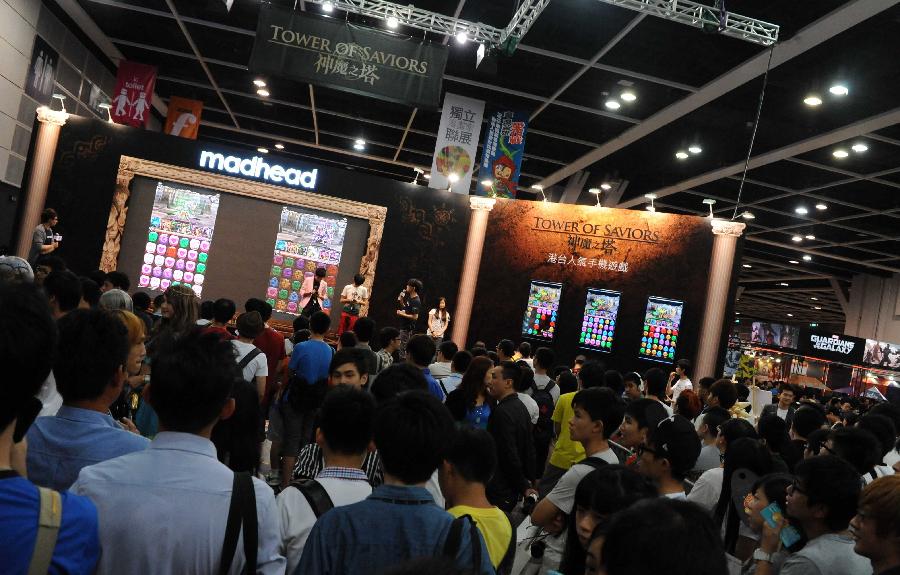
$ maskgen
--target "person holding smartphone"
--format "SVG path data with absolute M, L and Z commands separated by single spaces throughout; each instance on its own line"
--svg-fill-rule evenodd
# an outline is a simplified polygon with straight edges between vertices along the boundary
M 40 224 L 33 230 L 32 244 L 29 252 L 28 261 L 34 267 L 39 256 L 53 253 L 59 246 L 57 238 L 61 239 L 61 236 L 54 235 L 52 228 L 58 223 L 58 216 L 56 211 L 51 208 L 46 208 L 41 214 Z

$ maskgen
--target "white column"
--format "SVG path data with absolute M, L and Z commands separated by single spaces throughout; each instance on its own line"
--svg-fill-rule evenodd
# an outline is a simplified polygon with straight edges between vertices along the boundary
M 712 219 L 711 223 L 714 240 L 711 256 L 705 308 L 699 340 L 698 350 L 693 371 L 697 378 L 709 376 L 718 377 L 720 374 L 714 372 L 716 366 L 726 310 L 728 306 L 728 297 L 733 269 L 737 240 L 742 234 L 746 224 L 724 220 Z
M 495 204 L 496 200 L 492 198 L 470 196 L 470 206 L 472 211 L 468 233 L 466 248 L 453 321 L 452 340 L 461 349 L 465 348 L 468 329 L 476 291 L 476 287 L 489 215 Z
M 33 230 L 40 222 L 40 215 L 43 210 L 46 199 L 51 172 L 61 127 L 65 124 L 69 115 L 63 111 L 54 111 L 45 106 L 37 108 L 38 132 L 32 152 L 32 160 L 29 173 L 28 185 L 24 195 L 24 205 L 18 231 L 16 250 L 16 255 L 27 259 L 31 246 Z

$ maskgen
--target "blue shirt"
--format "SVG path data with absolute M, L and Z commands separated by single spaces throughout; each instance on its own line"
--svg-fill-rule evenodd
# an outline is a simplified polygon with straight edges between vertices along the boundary
M 331 360 L 334 352 L 328 344 L 322 341 L 308 340 L 297 345 L 293 349 L 289 365 L 289 369 L 306 379 L 307 383 L 312 384 L 322 379 L 328 378 Z
M 445 396 L 442 389 L 440 385 L 437 381 L 431 374 L 430 370 L 427 368 L 423 368 L 423 374 L 428 384 L 429 392 L 443 402 L 445 400 Z
M 38 417 L 28 430 L 27 470 L 29 479 L 37 484 L 60 491 L 68 489 L 73 484 L 82 468 L 126 454 L 146 449 L 150 444 L 149 439 L 125 430 L 109 415 L 92 410 L 63 405 L 55 416 Z
M 100 539 L 104 550 L 97 568 L 97 574 L 200 573 L 218 573 L 233 483 L 233 472 L 217 460 L 215 446 L 207 439 L 193 434 L 161 431 L 146 450 L 133 453 L 83 469 L 71 492 L 87 496 L 96 504 L 100 519 Z M 256 572 L 266 575 L 283 574 L 286 560 L 278 552 L 280 533 L 272 488 L 254 477 L 258 522 L 258 555 Z M 243 541 L 239 540 L 229 574 L 239 575 L 244 567 Z
M 12 471 L 0 471 L 0 572 L 10 575 L 25 575 L 28 571 L 36 540 L 40 505 L 40 495 L 36 486 Z M 87 498 L 61 492 L 62 515 L 60 528 L 48 573 L 76 575 L 92 573 L 100 555 L 97 509 Z
M 424 487 L 381 485 L 366 499 L 357 503 L 332 509 L 318 519 L 308 538 L 299 564 L 293 575 L 339 575 L 378 574 L 399 563 L 415 558 L 440 556 L 453 519 L 451 515 L 436 506 L 432 497 Z M 461 568 L 471 569 L 473 558 L 470 529 L 463 529 L 460 547 L 455 563 Z M 494 570 L 483 542 L 479 536 L 477 544 L 482 546 L 480 574 L 493 574 Z

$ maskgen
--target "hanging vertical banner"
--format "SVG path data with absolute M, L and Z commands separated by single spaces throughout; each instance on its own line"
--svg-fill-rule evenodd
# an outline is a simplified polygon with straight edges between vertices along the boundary
M 170 100 L 168 106 L 168 112 L 164 129 L 164 133 L 171 135 L 189 139 L 196 139 L 198 134 L 200 121 L 203 105 L 201 101 L 194 100 L 173 96 Z
M 110 110 L 111 116 L 114 122 L 137 127 L 146 127 L 150 117 L 150 110 L 157 70 L 155 66 L 146 65 L 122 60 L 119 65 L 116 86 L 111 99 L 112 108 Z
M 483 182 L 491 181 L 490 186 L 480 185 L 476 187 L 476 194 L 486 196 L 501 198 L 516 198 L 517 186 L 524 149 L 528 117 L 526 113 L 507 111 L 494 113 L 489 120 L 485 133 L 482 163 L 480 167 L 479 174 Z
M 450 189 L 455 193 L 468 194 L 473 171 L 484 110 L 484 102 L 447 92 L 445 96 L 431 172 L 429 187 L 437 189 Z

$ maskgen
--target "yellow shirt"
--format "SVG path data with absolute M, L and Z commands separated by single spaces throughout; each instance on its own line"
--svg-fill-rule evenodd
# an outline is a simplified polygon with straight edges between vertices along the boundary
M 574 411 L 572 407 L 572 401 L 577 391 L 561 395 L 556 404 L 552 417 L 552 421 L 560 425 L 560 432 L 553 451 L 549 461 L 555 467 L 567 470 L 574 464 L 585 458 L 585 452 L 582 443 L 571 440 L 568 423 L 574 415 Z
M 482 535 L 492 563 L 495 569 L 499 566 L 509 547 L 512 535 L 512 527 L 505 513 L 496 507 L 486 508 L 476 508 L 464 505 L 460 505 L 448 509 L 449 513 L 455 517 L 466 515 L 471 516 Z

